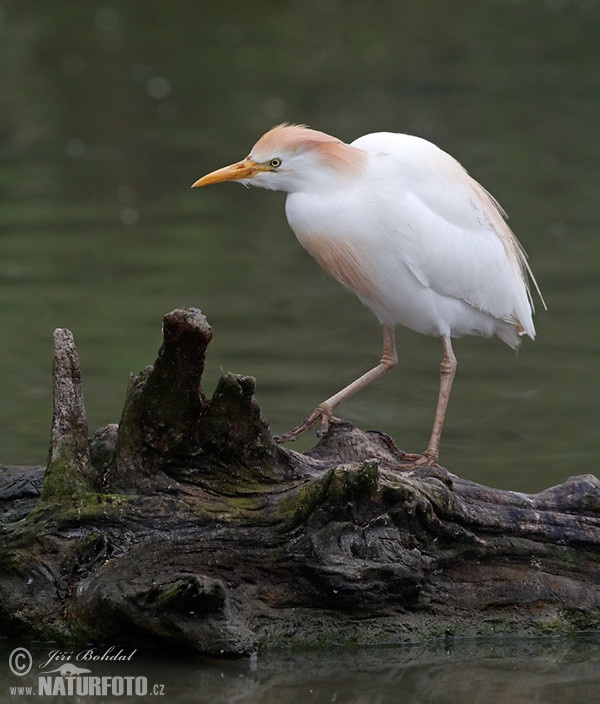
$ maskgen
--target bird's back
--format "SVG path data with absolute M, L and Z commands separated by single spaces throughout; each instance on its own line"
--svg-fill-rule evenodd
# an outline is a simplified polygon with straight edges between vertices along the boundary
M 380 207 L 380 216 L 393 226 L 385 244 L 388 260 L 399 259 L 421 287 L 431 292 L 431 316 L 447 319 L 447 330 L 440 329 L 436 334 L 496 334 L 513 347 L 518 346 L 521 333 L 534 338 L 533 311 L 527 278 L 528 267 L 523 249 L 506 223 L 502 209 L 480 184 L 475 181 L 453 157 L 424 139 L 403 134 L 375 133 L 357 139 L 352 145 L 369 154 L 369 178 L 365 180 L 373 191 L 369 196 Z M 438 320 L 435 324 L 444 328 L 444 321 Z

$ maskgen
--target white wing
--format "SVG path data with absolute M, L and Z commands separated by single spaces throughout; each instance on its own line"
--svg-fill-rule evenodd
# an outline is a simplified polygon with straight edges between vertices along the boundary
M 527 264 L 524 251 L 505 221 L 501 207 L 464 169 L 456 160 L 426 140 L 402 134 L 378 133 L 357 139 L 352 145 L 367 151 L 376 183 L 377 197 L 385 202 L 389 219 L 397 224 L 393 236 L 402 240 L 396 243 L 401 247 L 403 260 L 420 283 L 441 295 L 460 299 L 474 308 L 517 327 L 520 331 L 534 338 L 535 332 L 531 316 L 532 306 L 526 271 L 538 288 Z

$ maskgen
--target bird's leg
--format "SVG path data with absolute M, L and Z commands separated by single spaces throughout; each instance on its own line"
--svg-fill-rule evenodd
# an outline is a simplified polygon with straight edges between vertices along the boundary
M 394 328 L 383 325 L 383 354 L 379 364 L 345 387 L 337 393 L 318 405 L 315 409 L 305 420 L 292 430 L 281 435 L 274 436 L 273 440 L 279 444 L 295 440 L 302 434 L 310 429 L 319 418 L 321 419 L 321 433 L 326 430 L 331 420 L 334 409 L 344 401 L 374 381 L 382 377 L 396 365 L 397 357 Z
M 438 399 L 431 436 L 426 450 L 424 455 L 416 458 L 415 464 L 418 466 L 424 466 L 435 464 L 438 458 L 441 436 L 452 385 L 457 367 L 457 361 L 452 348 L 450 336 L 442 336 L 443 350 L 443 356 L 440 368 L 440 385 Z M 413 458 L 406 456 L 406 460 Z

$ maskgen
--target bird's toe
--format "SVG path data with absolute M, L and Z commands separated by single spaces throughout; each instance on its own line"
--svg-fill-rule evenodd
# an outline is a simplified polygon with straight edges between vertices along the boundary
M 281 444 L 293 441 L 312 428 L 315 423 L 320 419 L 320 425 L 317 431 L 317 436 L 320 438 L 326 433 L 332 420 L 335 420 L 329 410 L 322 407 L 318 406 L 305 420 L 289 432 L 279 435 L 273 436 L 273 441 L 278 444 Z
M 418 453 L 412 453 L 402 452 L 402 464 L 407 463 L 414 467 L 428 467 L 436 464 L 437 458 L 432 457 L 426 453 L 422 454 Z

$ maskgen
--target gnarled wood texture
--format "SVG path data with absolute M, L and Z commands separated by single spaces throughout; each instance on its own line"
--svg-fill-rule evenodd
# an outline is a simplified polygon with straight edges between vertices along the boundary
M 437 637 L 499 633 L 561 633 L 600 626 L 600 481 L 590 473 L 535 495 L 495 490 L 462 479 L 441 467 L 415 469 L 387 435 L 359 430 L 348 423 L 335 423 L 311 452 L 300 453 L 275 445 L 253 396 L 254 379 L 226 373 L 209 399 L 200 387 L 204 356 L 213 331 L 197 309 L 170 312 L 163 321 L 164 341 L 155 364 L 131 379 L 121 421 L 96 432 L 89 451 L 76 350 L 68 330 L 55 334 L 55 403 L 50 458 L 43 482 L 41 468 L 6 468 L 0 472 L 4 543 L 0 551 L 0 621 L 5 632 L 66 641 L 177 643 L 207 654 L 245 655 L 258 648 L 340 643 L 388 644 Z

